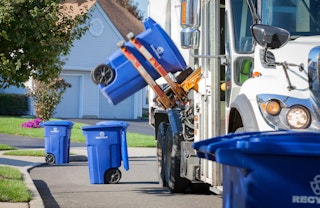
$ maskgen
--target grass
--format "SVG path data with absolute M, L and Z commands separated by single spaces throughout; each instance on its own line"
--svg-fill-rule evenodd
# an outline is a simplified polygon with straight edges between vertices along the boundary
M 5 166 L 0 166 L 0 202 L 29 202 L 32 198 L 31 194 L 24 183 L 22 175 L 19 170 L 11 167 Z M 4 144 L 0 144 L 0 151 L 4 151 L 9 150 L 9 151 L 4 153 L 4 155 L 23 156 L 45 156 L 44 150 L 18 150 L 14 147 Z
M 16 150 L 16 148 L 5 144 L 0 144 L 0 151 L 7 150 Z
M 15 135 L 26 136 L 34 138 L 39 138 L 44 139 L 44 128 L 22 128 L 21 125 L 25 122 L 32 120 L 33 119 L 27 118 L 2 116 L 1 116 L 0 117 L 0 133 L 5 134 Z M 156 145 L 155 141 L 153 136 L 146 135 L 135 133 L 127 132 L 127 141 L 128 147 L 155 147 Z M 71 133 L 71 139 L 70 137 L 71 142 L 85 142 L 85 136 L 83 135 L 81 127 L 83 126 L 87 126 L 87 124 L 79 123 L 74 123 Z
M 43 150 L 12 150 L 14 151 L 9 151 L 4 153 L 3 155 L 21 156 L 30 156 L 41 157 L 45 157 L 46 155 L 45 151 Z
M 3 202 L 29 202 L 32 198 L 30 191 L 29 191 L 24 183 L 22 175 L 18 169 L 10 167 L 4 166 L 0 166 L 0 201 Z
M 127 133 L 127 146 L 130 147 L 156 147 L 156 142 L 153 136 L 145 135 L 134 133 Z
M 46 155 L 45 151 L 43 150 L 11 150 L 13 151 L 9 151 L 2 154 L 4 155 L 19 156 L 26 156 L 41 157 L 45 157 Z M 70 152 L 69 155 L 77 155 L 74 153 Z
M 0 144 L 0 151 L 8 151 L 2 154 L 4 155 L 21 156 L 34 156 L 41 157 L 46 155 L 44 150 L 17 150 L 17 148 L 4 144 Z

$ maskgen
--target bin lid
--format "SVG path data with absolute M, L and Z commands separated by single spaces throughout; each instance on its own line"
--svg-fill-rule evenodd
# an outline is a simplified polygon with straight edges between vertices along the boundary
M 193 147 L 197 150 L 197 154 L 199 157 L 206 158 L 210 160 L 215 160 L 214 154 L 220 149 L 231 149 L 245 153 L 252 154 L 266 154 L 289 155 L 307 155 L 320 156 L 320 132 L 300 131 L 273 131 L 271 132 L 253 132 L 234 134 L 227 135 L 214 138 L 195 143 L 194 143 Z
M 240 149 L 244 152 L 251 153 L 261 153 L 274 154 L 297 155 L 320 155 L 320 132 L 291 131 L 278 131 L 276 132 L 262 132 L 251 137 L 246 139 L 242 139 L 236 142 L 236 148 Z
M 90 130 L 95 130 L 103 128 L 122 127 L 121 128 L 125 130 L 129 125 L 129 123 L 128 122 L 120 121 L 104 121 L 96 123 L 96 125 L 92 126 L 83 126 L 81 127 L 83 131 Z
M 41 124 L 43 126 L 73 126 L 73 122 L 65 120 L 55 120 L 53 121 L 42 122 Z
M 129 124 L 128 122 L 120 121 L 102 121 L 95 124 L 99 126 L 114 127 L 121 127 L 126 128 L 130 125 Z
M 225 147 L 226 148 L 233 146 L 235 146 L 236 142 L 241 139 L 250 137 L 256 134 L 259 134 L 259 132 L 247 132 L 243 133 L 232 133 L 222 136 L 215 137 L 213 138 L 200 141 L 193 144 L 193 148 L 197 151 L 197 156 L 201 158 L 207 158 L 207 159 L 215 161 L 215 157 L 214 157 L 213 153 L 208 151 L 208 146 L 212 144 L 216 144 L 219 145 L 219 148 Z

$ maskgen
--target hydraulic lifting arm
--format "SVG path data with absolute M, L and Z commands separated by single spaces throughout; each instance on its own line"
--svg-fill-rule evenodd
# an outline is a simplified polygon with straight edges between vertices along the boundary
M 157 100 L 162 106 L 162 107 L 166 109 L 174 106 L 175 105 L 174 101 L 169 99 L 169 98 L 163 91 L 160 86 L 156 83 L 136 57 L 126 48 L 124 41 L 120 41 L 118 44 L 118 46 L 121 50 L 122 52 L 125 56 L 133 65 L 140 74 L 157 95 L 158 96 Z
M 164 68 L 140 42 L 138 41 L 133 33 L 129 33 L 127 36 L 136 49 L 139 51 L 152 66 L 164 79 L 168 84 L 170 90 L 163 91 L 159 85 L 157 84 L 138 60 L 126 47 L 124 41 L 119 41 L 118 46 L 126 57 L 133 65 L 140 74 L 157 95 L 157 100 L 161 105 L 164 109 L 173 108 L 175 107 L 177 103 L 186 104 L 188 101 L 187 96 L 188 92 L 192 89 L 198 91 L 198 83 L 200 79 L 201 75 L 201 68 L 199 68 L 188 76 L 181 84 L 175 82 Z M 168 92 L 174 95 L 167 95 Z

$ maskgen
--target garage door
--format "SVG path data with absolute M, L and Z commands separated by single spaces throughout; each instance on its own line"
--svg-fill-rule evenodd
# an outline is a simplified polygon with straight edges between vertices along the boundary
M 67 89 L 63 96 L 61 103 L 57 106 L 56 111 L 56 115 L 55 113 L 54 117 L 61 118 L 79 118 L 80 101 L 81 81 L 81 76 L 70 75 L 64 75 L 66 76 L 62 76 L 66 81 L 72 85 L 72 87 Z
M 132 96 L 129 97 L 123 101 L 116 105 L 115 105 L 108 103 L 107 99 L 101 94 L 103 93 L 98 93 L 100 94 L 99 101 L 99 118 L 112 119 L 133 119 L 134 111 L 134 97 Z

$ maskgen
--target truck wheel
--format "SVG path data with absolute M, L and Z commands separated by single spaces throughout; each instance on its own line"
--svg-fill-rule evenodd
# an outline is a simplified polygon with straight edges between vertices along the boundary
M 158 178 L 159 184 L 163 186 L 163 187 L 165 186 L 164 181 L 165 183 L 165 173 L 164 168 L 165 170 L 164 163 L 164 158 L 163 143 L 165 139 L 165 135 L 167 127 L 167 124 L 163 122 L 161 123 L 160 123 L 157 134 L 157 162 Z
M 112 169 L 108 169 L 105 174 L 105 183 L 108 184 L 115 184 L 119 182 L 121 178 L 121 172 L 120 170 L 115 168 L 110 168 Z
M 165 183 L 166 185 L 169 189 L 171 193 L 185 193 L 187 189 L 189 186 L 189 180 L 188 180 L 184 178 L 180 177 L 180 170 L 181 150 L 180 143 L 181 141 L 174 140 L 174 137 L 170 125 L 167 129 L 165 139 L 163 144 L 165 145 L 164 157 L 165 173 Z

